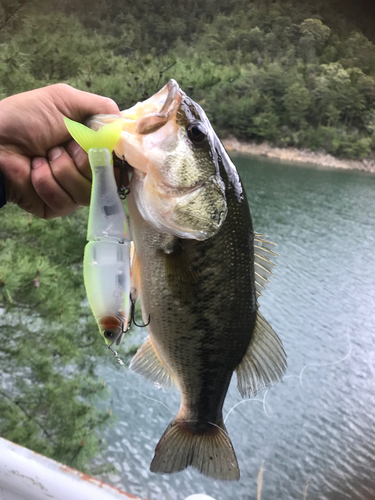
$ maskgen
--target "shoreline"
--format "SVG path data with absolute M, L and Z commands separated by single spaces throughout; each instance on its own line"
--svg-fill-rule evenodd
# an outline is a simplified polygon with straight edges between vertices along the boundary
M 323 152 L 316 152 L 307 149 L 287 148 L 272 147 L 266 142 L 259 144 L 248 142 L 242 142 L 231 136 L 222 140 L 222 142 L 228 153 L 237 152 L 245 155 L 266 157 L 292 163 L 304 163 L 317 166 L 336 169 L 357 170 L 371 173 L 375 173 L 375 161 L 370 159 L 360 160 L 347 160 L 338 158 Z

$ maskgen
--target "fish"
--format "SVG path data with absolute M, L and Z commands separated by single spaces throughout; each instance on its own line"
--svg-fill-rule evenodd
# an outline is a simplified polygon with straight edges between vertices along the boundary
M 286 354 L 280 339 L 260 312 L 258 300 L 272 273 L 273 244 L 265 237 L 254 232 L 247 196 L 237 170 L 221 143 L 201 106 L 185 94 L 174 80 L 170 80 L 158 93 L 123 112 L 123 131 L 114 151 L 119 158 L 124 157 L 133 168 L 128 201 L 131 231 L 134 244 L 131 273 L 133 299 L 141 298 L 142 317 L 147 325 L 148 336 L 131 361 L 130 369 L 158 387 L 166 389 L 177 388 L 180 394 L 180 406 L 177 416 L 171 421 L 157 444 L 150 468 L 152 472 L 166 474 L 181 471 L 191 466 L 206 476 L 221 480 L 239 480 L 240 472 L 235 452 L 223 420 L 223 406 L 232 376 L 236 373 L 238 390 L 243 398 L 249 398 L 280 380 L 287 369 Z M 109 115 L 96 115 L 88 123 L 95 130 L 115 119 Z

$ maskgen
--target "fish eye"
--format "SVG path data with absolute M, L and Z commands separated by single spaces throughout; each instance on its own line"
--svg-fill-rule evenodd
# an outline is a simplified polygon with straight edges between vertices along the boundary
M 187 130 L 189 139 L 195 144 L 201 144 L 206 140 L 207 136 L 207 131 L 204 125 L 200 123 L 193 123 L 188 126 Z
M 116 333 L 109 330 L 105 330 L 104 333 L 104 337 L 108 339 L 112 339 L 115 334 Z

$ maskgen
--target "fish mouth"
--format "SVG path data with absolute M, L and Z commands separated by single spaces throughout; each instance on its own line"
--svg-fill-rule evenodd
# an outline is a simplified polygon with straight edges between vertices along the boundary
M 175 80 L 171 79 L 161 90 L 148 99 L 135 105 L 127 110 L 122 111 L 121 114 L 124 119 L 123 127 L 123 131 L 136 133 L 142 135 L 147 135 L 155 132 L 165 125 L 171 117 L 175 116 L 178 110 L 180 104 L 183 97 L 183 93 L 178 84 Z

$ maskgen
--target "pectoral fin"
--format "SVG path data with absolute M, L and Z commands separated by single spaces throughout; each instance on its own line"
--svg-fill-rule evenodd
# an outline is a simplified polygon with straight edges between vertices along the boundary
M 254 330 L 247 350 L 243 358 L 236 369 L 238 390 L 243 398 L 249 398 L 256 395 L 262 389 L 273 385 L 281 379 L 287 367 L 286 355 L 281 341 L 270 325 L 258 311 Z
M 167 367 L 164 364 L 158 355 L 149 336 L 139 349 L 133 358 L 130 364 L 130 369 L 143 377 L 150 382 L 165 389 L 174 389 L 175 385 L 174 377 Z

